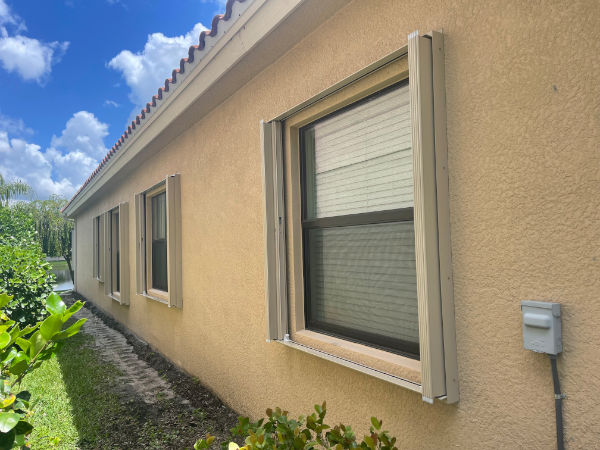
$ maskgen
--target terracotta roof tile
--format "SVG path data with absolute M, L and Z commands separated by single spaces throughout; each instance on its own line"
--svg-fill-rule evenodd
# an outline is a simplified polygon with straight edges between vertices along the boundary
M 63 209 L 63 212 L 85 188 L 109 161 L 114 154 L 116 154 L 125 141 L 137 126 L 142 125 L 142 121 L 146 118 L 146 114 L 151 112 L 151 108 L 156 108 L 157 104 L 157 100 L 162 100 L 163 96 L 163 92 L 169 92 L 170 85 L 177 83 L 177 75 L 185 73 L 186 64 L 190 64 L 194 62 L 196 51 L 202 51 L 205 47 L 205 39 L 207 35 L 213 37 L 217 35 L 219 23 L 223 21 L 227 21 L 231 18 L 234 2 L 243 3 L 247 0 L 227 0 L 225 14 L 215 15 L 212 21 L 210 30 L 201 32 L 199 38 L 199 44 L 190 46 L 188 52 L 188 57 L 180 60 L 179 68 L 175 68 L 172 72 L 171 78 L 165 80 L 164 87 L 159 87 L 157 94 L 152 97 L 152 101 L 147 103 L 146 105 L 127 128 L 124 133 L 102 160 L 98 166 L 86 180 Z

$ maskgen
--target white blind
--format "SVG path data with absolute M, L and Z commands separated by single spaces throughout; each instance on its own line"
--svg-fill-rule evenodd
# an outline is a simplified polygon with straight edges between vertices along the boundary
M 413 222 L 394 223 L 315 229 L 309 231 L 310 296 L 311 300 L 310 307 L 311 320 L 378 335 L 418 343 L 417 296 Z
M 304 148 L 306 152 L 306 184 L 309 218 L 327 217 L 409 207 L 414 206 L 413 189 L 409 86 L 401 86 L 324 120 L 304 130 L 303 135 Z

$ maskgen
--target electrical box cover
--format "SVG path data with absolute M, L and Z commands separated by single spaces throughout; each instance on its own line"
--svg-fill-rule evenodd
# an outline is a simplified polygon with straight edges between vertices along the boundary
M 560 304 L 558 303 L 535 301 L 521 301 L 523 328 L 524 348 L 535 352 L 551 354 L 555 355 L 562 352 L 562 337 L 560 313 Z

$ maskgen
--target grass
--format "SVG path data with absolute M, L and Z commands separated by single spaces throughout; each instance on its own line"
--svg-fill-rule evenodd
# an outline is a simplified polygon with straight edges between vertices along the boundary
M 68 269 L 68 265 L 66 261 L 64 260 L 59 260 L 57 261 L 50 261 L 50 265 L 51 264 L 53 269 L 56 270 L 64 270 Z
M 117 368 L 101 359 L 97 349 L 92 344 L 92 337 L 81 332 L 65 342 L 57 357 L 48 361 L 25 377 L 22 388 L 31 392 L 35 407 L 31 423 L 35 427 L 29 439 L 31 449 L 135 449 L 139 448 L 158 449 L 191 449 L 195 441 L 209 432 L 225 439 L 229 436 L 228 429 L 234 424 L 229 416 L 222 416 L 225 410 L 207 396 L 208 415 L 203 408 L 197 408 L 158 396 L 156 403 L 149 405 L 140 396 L 129 391 L 124 387 Z
M 107 431 L 104 426 L 105 419 L 119 416 L 120 405 L 118 395 L 109 389 L 114 384 L 117 373 L 115 368 L 99 360 L 94 350 L 87 345 L 92 338 L 84 334 L 78 334 L 66 342 L 57 357 L 47 362 L 26 377 L 23 382 L 23 388 L 32 392 L 32 399 L 36 400 L 35 411 L 32 422 L 34 429 L 30 438 L 31 449 L 73 449 L 85 446 L 95 448 L 107 439 Z

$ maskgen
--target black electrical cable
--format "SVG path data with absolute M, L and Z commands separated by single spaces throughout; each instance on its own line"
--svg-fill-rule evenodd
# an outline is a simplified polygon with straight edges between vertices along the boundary
M 559 379 L 557 367 L 557 355 L 549 355 L 550 359 L 554 387 L 555 401 L 556 426 L 557 450 L 564 450 L 563 430 L 562 405 L 563 396 L 561 392 Z

